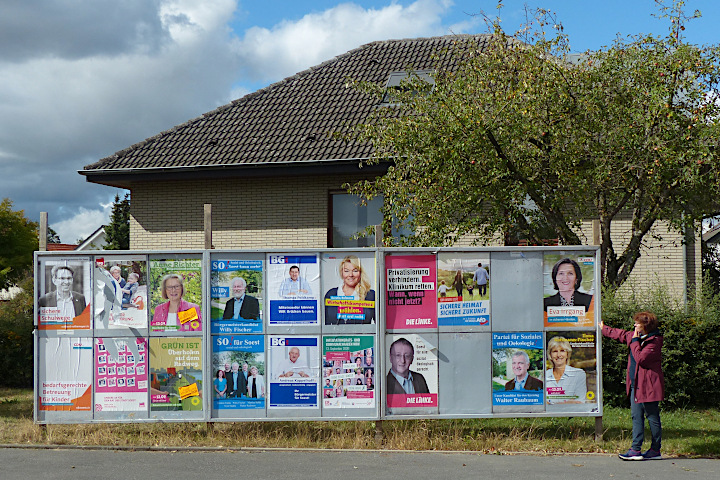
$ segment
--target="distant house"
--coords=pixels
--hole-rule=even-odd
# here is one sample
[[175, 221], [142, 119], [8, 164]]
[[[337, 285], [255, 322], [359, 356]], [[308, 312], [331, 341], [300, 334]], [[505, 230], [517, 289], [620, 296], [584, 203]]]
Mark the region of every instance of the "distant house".
[[[474, 41], [482, 48], [488, 37], [482, 36], [450, 36], [373, 42], [352, 50], [129, 147], [84, 168], [80, 173], [90, 182], [131, 190], [131, 248], [139, 249], [203, 248], [203, 204], [213, 204], [213, 243], [216, 248], [352, 247], [372, 244], [373, 239], [349, 240], [353, 233], [380, 222], [379, 201], [365, 208], [343, 190], [343, 185], [383, 174], [389, 165], [361, 166], [361, 161], [372, 156], [370, 144], [348, 143], [333, 137], [332, 133], [363, 122], [374, 109], [383, 108], [382, 100], [359, 92], [350, 86], [350, 80], [368, 81], [392, 87], [409, 71], [428, 73], [438, 68], [453, 69], [453, 57], [447, 50], [460, 41]], [[685, 239], [660, 227], [656, 233], [664, 239], [650, 238], [630, 283], [647, 286], [659, 280], [680, 294], [700, 279], [700, 248], [693, 233]], [[588, 245], [593, 239], [592, 221], [588, 220], [581, 230]], [[619, 239], [624, 235], [629, 218], [612, 225]]]
[[105, 227], [106, 226], [102, 225], [85, 239], [78, 245], [77, 244], [76, 250], [80, 251], [89, 250], [101, 250], [107, 245], [106, 238]]

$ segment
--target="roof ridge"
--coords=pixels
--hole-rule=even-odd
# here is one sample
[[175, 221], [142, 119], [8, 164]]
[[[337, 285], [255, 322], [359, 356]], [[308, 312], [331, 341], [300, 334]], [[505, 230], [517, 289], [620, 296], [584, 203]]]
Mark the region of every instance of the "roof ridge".
[[298, 79], [302, 78], [330, 65], [368, 49], [380, 45], [386, 45], [395, 43], [408, 42], [422, 43], [452, 39], [473, 38], [479, 38], [488, 36], [488, 34], [452, 34], [438, 36], [379, 40], [366, 43], [287, 77], [243, 96], [193, 118], [154, 135], [132, 145], [100, 159], [96, 162], [85, 166], [82, 170], [93, 170], [108, 161], [124, 157], [129, 153], [153, 143], [162, 138], [173, 133], [208, 119], [237, 106]]

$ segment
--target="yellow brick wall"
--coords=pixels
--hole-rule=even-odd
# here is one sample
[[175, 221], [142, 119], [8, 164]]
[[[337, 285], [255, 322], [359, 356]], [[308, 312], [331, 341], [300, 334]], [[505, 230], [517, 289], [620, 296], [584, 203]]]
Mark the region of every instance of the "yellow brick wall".
[[[212, 203], [213, 246], [218, 249], [282, 248], [326, 248], [327, 242], [329, 191], [340, 191], [342, 183], [358, 181], [362, 176], [309, 176], [238, 179], [184, 181], [180, 182], [136, 184], [132, 191], [131, 214], [131, 248], [141, 250], [159, 250], [204, 247], [203, 219], [205, 203]], [[623, 288], [630, 292], [633, 288], [645, 289], [658, 285], [666, 286], [672, 295], [683, 299], [685, 281], [699, 286], [701, 278], [700, 245], [698, 233], [694, 242], [684, 246], [681, 236], [660, 222], [646, 239], [640, 258], [629, 280]], [[622, 218], [613, 223], [612, 232], [617, 248], [630, 236], [630, 218]], [[584, 244], [592, 244], [592, 221], [583, 222], [580, 234]], [[455, 246], [465, 246], [471, 243], [471, 237], [463, 237]], [[502, 245], [493, 241], [488, 245]], [[689, 267], [686, 273], [685, 259]]]
[[212, 204], [213, 246], [218, 249], [281, 248], [327, 248], [327, 240], [329, 192], [341, 190], [342, 183], [359, 181], [361, 176], [307, 176], [240, 179], [232, 178], [221, 180], [175, 181], [167, 183], [136, 184], [132, 190], [130, 232], [132, 249], [153, 249], [204, 248], [203, 220], [205, 203]]

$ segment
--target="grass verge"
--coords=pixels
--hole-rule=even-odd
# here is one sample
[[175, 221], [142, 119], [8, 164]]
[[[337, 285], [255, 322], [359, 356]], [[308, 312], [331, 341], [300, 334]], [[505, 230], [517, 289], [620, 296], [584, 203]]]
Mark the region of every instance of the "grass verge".
[[[573, 418], [475, 419], [441, 420], [396, 420], [383, 422], [384, 441], [380, 446], [375, 439], [375, 421], [260, 422], [216, 423], [209, 430], [205, 423], [106, 424], [49, 425], [44, 429], [32, 421], [32, 390], [0, 388], [0, 444], [118, 446], [210, 447], [317, 448], [362, 449], [383, 448], [391, 450], [454, 450], [501, 454], [520, 452], [547, 453], [587, 453], [591, 452], [614, 453], [626, 450], [630, 444], [631, 422], [629, 409], [606, 407], [603, 420], [604, 440], [599, 443], [594, 440], [595, 418], [579, 417]], [[720, 458], [720, 410], [693, 411], [692, 410], [662, 411], [663, 433], [663, 454], [668, 455]]]

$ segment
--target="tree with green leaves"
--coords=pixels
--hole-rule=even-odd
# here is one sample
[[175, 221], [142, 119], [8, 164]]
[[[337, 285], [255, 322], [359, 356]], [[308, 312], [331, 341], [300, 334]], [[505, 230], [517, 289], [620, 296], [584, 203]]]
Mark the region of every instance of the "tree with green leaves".
[[13, 202], [5, 197], [0, 204], [0, 289], [6, 288], [21, 280], [32, 266], [33, 260], [33, 252], [39, 248], [38, 235], [38, 224], [26, 218], [22, 210], [17, 211], [13, 210]]
[[130, 195], [126, 193], [124, 197], [121, 201], [119, 195], [116, 194], [110, 217], [110, 223], [105, 227], [106, 241], [105, 249], [110, 250], [129, 250], [130, 246], [130, 227], [129, 223], [130, 215]]
[[[350, 191], [366, 199], [384, 196], [385, 231], [399, 225], [413, 232], [398, 241], [405, 245], [450, 245], [463, 235], [475, 236], [477, 243], [491, 243], [513, 231], [538, 244], [551, 233], [562, 245], [581, 245], [580, 228], [584, 220], [597, 219], [600, 225], [602, 277], [604, 284], [617, 287], [626, 281], [659, 220], [680, 231], [695, 228], [702, 219], [719, 213], [720, 177], [715, 146], [720, 135], [718, 88], [720, 69], [718, 46], [702, 47], [686, 44], [681, 36], [687, 22], [681, 1], [661, 8], [661, 15], [670, 20], [670, 33], [664, 37], [642, 35], [617, 41], [609, 48], [572, 57], [568, 39], [549, 11], [540, 10], [533, 23], [514, 37], [503, 32], [499, 20], [491, 22], [491, 33], [458, 41], [451, 64], [441, 65], [447, 55], [440, 55], [432, 87], [413, 74], [398, 93], [395, 107], [380, 108], [354, 132], [356, 140], [371, 141], [375, 155], [369, 162], [393, 162], [386, 175], [351, 186]], [[627, 218], [631, 226], [620, 241], [612, 232], [614, 221]], [[360, 89], [379, 96], [383, 94], [381, 85], [359, 84]]]

